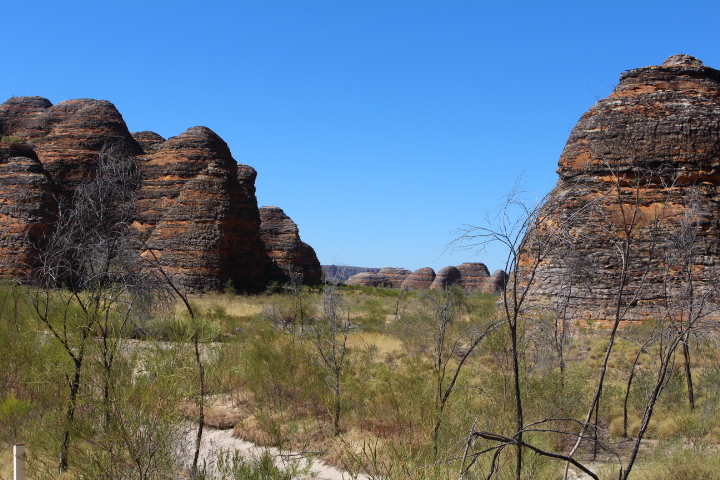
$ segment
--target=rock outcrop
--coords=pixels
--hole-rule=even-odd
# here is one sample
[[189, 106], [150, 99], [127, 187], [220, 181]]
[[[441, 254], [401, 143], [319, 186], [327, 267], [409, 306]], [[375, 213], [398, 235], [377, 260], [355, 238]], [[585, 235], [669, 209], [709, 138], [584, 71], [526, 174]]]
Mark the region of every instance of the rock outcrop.
[[322, 270], [314, 249], [300, 239], [299, 230], [296, 224], [279, 207], [271, 206], [266, 206], [259, 209], [261, 222], [260, 229], [260, 234], [266, 250], [272, 262], [271, 278], [283, 283], [290, 280], [292, 275], [298, 274], [303, 283], [314, 285], [322, 283]]
[[17, 277], [26, 275], [36, 263], [38, 247], [49, 233], [49, 226], [57, 215], [56, 187], [51, 178], [43, 168], [34, 151], [28, 145], [0, 141], [0, 233], [0, 275]]
[[267, 281], [268, 260], [260, 235], [260, 218], [254, 193], [254, 184], [250, 190], [238, 180], [238, 166], [224, 141], [207, 127], [193, 127], [180, 135], [167, 140], [140, 166], [145, 178], [139, 193], [137, 227], [146, 234], [147, 242], [162, 266], [181, 279], [186, 287], [196, 290], [219, 289], [230, 279], [238, 290], [255, 291], [263, 288]]
[[476, 262], [464, 263], [456, 267], [460, 274], [462, 287], [469, 291], [478, 291], [490, 293], [496, 293], [500, 292], [504, 289], [506, 278], [505, 272], [499, 269], [491, 276], [485, 264]]
[[430, 289], [436, 275], [434, 270], [428, 266], [414, 271], [405, 279], [401, 285], [401, 288], [407, 290], [423, 290]]
[[521, 280], [526, 286], [532, 273], [534, 279], [527, 300], [536, 306], [570, 308], [573, 316], [603, 320], [614, 317], [618, 305], [625, 319], [675, 317], [666, 310], [677, 303], [689, 277], [693, 280], [693, 298], [686, 298], [686, 303], [705, 298], [704, 311], [717, 317], [717, 288], [719, 275], [720, 245], [720, 72], [687, 55], [673, 55], [661, 65], [625, 71], [612, 94], [586, 112], [572, 131], [559, 160], [559, 180], [532, 229], [521, 259]]
[[433, 290], [441, 290], [458, 285], [462, 285], [461, 280], [461, 273], [455, 266], [447, 266], [438, 271], [430, 287]]
[[409, 270], [401, 268], [389, 267], [383, 267], [377, 274], [382, 275], [388, 280], [388, 283], [394, 288], [400, 288], [403, 282], [412, 272]]
[[44, 169], [50, 174], [57, 185], [64, 191], [72, 190], [75, 185], [92, 171], [97, 160], [98, 153], [107, 148], [121, 149], [125, 154], [136, 155], [142, 153], [140, 145], [133, 139], [121, 115], [112, 103], [102, 100], [81, 99], [69, 100], [53, 105], [46, 99], [39, 97], [13, 97], [0, 106], [0, 133], [20, 138], [33, 147]]
[[504, 290], [506, 286], [508, 279], [508, 274], [504, 271], [499, 269], [494, 272], [491, 277], [491, 281], [490, 292], [500, 292]]
[[[256, 291], [264, 288], [271, 277], [273, 265], [283, 264], [287, 269], [297, 260], [297, 268], [306, 270], [309, 282], [319, 282], [320, 268], [312, 248], [298, 240], [273, 263], [260, 235], [261, 221], [255, 193], [256, 172], [251, 166], [237, 164], [225, 142], [207, 127], [195, 127], [167, 140], [152, 131], [130, 133], [121, 115], [111, 102], [86, 99], [64, 101], [54, 105], [42, 97], [13, 97], [0, 106], [0, 132], [6, 140], [0, 149], [0, 192], [4, 195], [0, 203], [2, 217], [0, 251], [0, 274], [19, 275], [33, 263], [34, 246], [52, 231], [48, 228], [57, 209], [53, 198], [71, 199], [75, 187], [85, 178], [93, 174], [100, 153], [136, 156], [144, 182], [138, 193], [138, 211], [133, 226], [148, 248], [142, 255], [154, 258], [189, 291], [220, 289], [229, 279], [239, 291]], [[268, 250], [281, 253], [283, 240], [273, 239]]]
[[166, 139], [154, 132], [150, 131], [132, 132], [132, 137], [136, 140], [143, 150], [144, 153], [155, 153], [166, 140]]
[[379, 286], [394, 288], [401, 288], [405, 290], [437, 290], [444, 289], [454, 286], [458, 286], [469, 292], [474, 291], [493, 293], [501, 292], [505, 286], [507, 276], [504, 271], [498, 270], [491, 277], [486, 266], [481, 263], [464, 263], [459, 266], [450, 266], [442, 268], [437, 274], [431, 267], [422, 268], [412, 272], [406, 269], [389, 267], [382, 268], [376, 273], [359, 273], [348, 278], [346, 283], [350, 285]]
[[347, 285], [355, 285], [369, 287], [383, 287], [392, 288], [392, 284], [386, 276], [378, 273], [362, 272], [348, 278], [346, 282]]

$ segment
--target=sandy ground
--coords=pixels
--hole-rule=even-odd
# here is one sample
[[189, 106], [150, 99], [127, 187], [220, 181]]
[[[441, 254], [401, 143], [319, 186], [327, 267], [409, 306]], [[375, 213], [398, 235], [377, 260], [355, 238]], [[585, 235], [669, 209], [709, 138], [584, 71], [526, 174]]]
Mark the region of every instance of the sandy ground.
[[[199, 464], [205, 463], [208, 473], [216, 473], [214, 462], [220, 453], [238, 451], [245, 456], [259, 456], [264, 449], [255, 445], [232, 436], [232, 430], [218, 430], [205, 427], [203, 435]], [[353, 476], [348, 473], [326, 465], [321, 461], [313, 460], [309, 467], [309, 472], [298, 477], [298, 480], [310, 479], [323, 480], [370, 480], [370, 477], [363, 475]], [[291, 468], [293, 464], [298, 466], [302, 469], [307, 466], [307, 460], [303, 458], [288, 452], [282, 452], [270, 447], [269, 452], [276, 458], [276, 464], [282, 468]], [[190, 429], [187, 434], [188, 444], [194, 445], [196, 430]]]

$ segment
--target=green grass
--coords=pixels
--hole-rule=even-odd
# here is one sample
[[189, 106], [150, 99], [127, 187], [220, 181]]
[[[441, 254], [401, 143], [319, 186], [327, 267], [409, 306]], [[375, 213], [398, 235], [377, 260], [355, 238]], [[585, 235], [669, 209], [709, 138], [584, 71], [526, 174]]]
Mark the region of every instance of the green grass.
[[[206, 294], [191, 297], [200, 327], [208, 397], [233, 399], [234, 414], [213, 405], [212, 416], [241, 419], [234, 429], [246, 439], [295, 451], [324, 452], [324, 459], [336, 465], [376, 471], [394, 478], [457, 478], [464, 449], [463, 440], [471, 428], [513, 435], [514, 417], [510, 344], [504, 323], [486, 337], [464, 365], [441, 418], [437, 457], [431, 447], [432, 431], [437, 415], [438, 372], [437, 368], [438, 316], [432, 301], [444, 302], [443, 292], [407, 294], [397, 290], [348, 287], [341, 289], [353, 322], [341, 384], [341, 434], [332, 437], [330, 375], [312, 338], [313, 326], [322, 316], [322, 294], [316, 290], [256, 295]], [[6, 284], [0, 290], [0, 448], [6, 449], [15, 441], [32, 445], [32, 472], [36, 478], [52, 478], [67, 398], [66, 376], [73, 372], [66, 353], [35, 317], [22, 288]], [[114, 414], [137, 433], [160, 431], [183, 418], [194, 420], [197, 372], [189, 342], [193, 325], [179, 306], [136, 319], [122, 333], [111, 382]], [[720, 356], [712, 341], [691, 344], [697, 405], [694, 411], [688, 407], [685, 376], [678, 356], [648, 431], [635, 478], [710, 478], [719, 467], [712, 454], [720, 440]], [[546, 425], [552, 429], [577, 431], [570, 419], [582, 420], [591, 398], [607, 342], [607, 329], [573, 330], [565, 346], [565, 370], [561, 373], [556, 352], [551, 347], [547, 323], [520, 325], [521, 379], [526, 424], [549, 418], [561, 419]], [[88, 345], [71, 452], [74, 477], [93, 476], [101, 466], [120, 469], [134, 452], [118, 430], [103, 428], [103, 374], [100, 344], [95, 340]], [[641, 325], [624, 329], [611, 358], [599, 416], [600, 435], [624, 459], [627, 454], [622, 432], [622, 407], [630, 367], [649, 326]], [[475, 328], [493, 320], [497, 296], [458, 294], [455, 316], [447, 329], [443, 364], [447, 366], [446, 383], [456, 366]], [[631, 391], [628, 415], [630, 436], [637, 432], [645, 395], [652, 385], [657, 351], [654, 346], [641, 359]], [[547, 431], [527, 434], [534, 444], [554, 452], [567, 452], [573, 437]], [[528, 453], [526, 462], [538, 478], [557, 478], [563, 465]], [[171, 452], [164, 443], [157, 443], [158, 472], [172, 472]], [[512, 478], [513, 449], [507, 446], [498, 457], [502, 478]], [[481, 455], [473, 466], [472, 475], [482, 478], [489, 472], [491, 456]], [[491, 447], [492, 443], [478, 440], [473, 448], [477, 451]], [[598, 469], [612, 470], [614, 464], [599, 463]], [[590, 452], [581, 449], [578, 459], [587, 460]], [[68, 326], [67, 335], [79, 335]]]
[[23, 139], [20, 137], [6, 135], [2, 135], [1, 137], [0, 135], [0, 141], [18, 143], [23, 142]]

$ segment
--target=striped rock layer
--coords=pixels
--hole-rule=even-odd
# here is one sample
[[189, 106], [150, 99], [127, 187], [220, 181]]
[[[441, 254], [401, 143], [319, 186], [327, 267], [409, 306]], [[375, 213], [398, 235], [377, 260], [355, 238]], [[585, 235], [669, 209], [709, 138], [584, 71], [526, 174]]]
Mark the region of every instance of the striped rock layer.
[[401, 288], [405, 290], [436, 290], [449, 288], [455, 286], [460, 287], [467, 291], [476, 291], [494, 293], [502, 291], [505, 285], [506, 277], [504, 271], [498, 270], [491, 276], [486, 266], [481, 263], [463, 263], [462, 265], [445, 267], [437, 273], [430, 267], [424, 267], [413, 272], [400, 268], [386, 267], [375, 273], [362, 272], [350, 277], [346, 283], [350, 285], [375, 286], [382, 286], [392, 288]]
[[557, 185], [550, 195], [528, 237], [520, 260], [519, 281], [529, 288], [528, 304], [552, 309], [572, 317], [604, 320], [613, 319], [618, 311], [624, 319], [661, 318], [680, 318], [689, 313], [718, 317], [717, 287], [720, 271], [720, 72], [687, 55], [673, 55], [660, 65], [626, 71], [610, 96], [599, 101], [584, 114], [572, 131], [559, 160]]
[[[69, 199], [78, 183], [93, 173], [99, 154], [110, 149], [120, 154], [136, 156], [144, 181], [138, 195], [138, 213], [133, 225], [146, 247], [145, 255], [154, 257], [166, 271], [190, 291], [219, 290], [229, 279], [239, 291], [256, 291], [265, 287], [272, 277], [273, 262], [261, 235], [261, 220], [255, 193], [256, 170], [246, 165], [238, 165], [225, 142], [207, 127], [195, 127], [167, 140], [152, 132], [130, 133], [121, 115], [112, 103], [100, 100], [81, 99], [64, 101], [54, 105], [42, 97], [13, 97], [0, 106], [0, 191], [3, 195], [0, 205], [0, 275], [19, 275], [30, 271], [36, 262], [36, 249], [44, 236], [51, 234], [50, 226], [57, 211], [56, 199]], [[303, 267], [318, 260], [310, 247], [287, 258], [287, 264], [297, 263]], [[316, 274], [310, 281], [319, 281]], [[266, 240], [273, 243], [272, 234]]]

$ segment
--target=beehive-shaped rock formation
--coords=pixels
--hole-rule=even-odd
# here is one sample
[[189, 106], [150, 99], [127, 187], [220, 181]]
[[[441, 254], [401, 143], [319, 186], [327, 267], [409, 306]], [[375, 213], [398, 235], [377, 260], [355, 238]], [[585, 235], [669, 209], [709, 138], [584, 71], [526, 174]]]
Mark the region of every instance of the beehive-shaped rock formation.
[[56, 186], [37, 158], [35, 152], [28, 146], [14, 142], [0, 142], [0, 232], [0, 276], [23, 276], [28, 273], [28, 268], [36, 263], [37, 248], [49, 233], [48, 228], [57, 213]]
[[369, 287], [386, 287], [391, 288], [393, 283], [384, 275], [378, 273], [366, 272], [362, 272], [352, 276], [345, 281], [346, 285], [355, 285]]
[[709, 301], [695, 307], [713, 311], [718, 281], [720, 221], [720, 72], [687, 55], [673, 55], [661, 65], [625, 71], [612, 94], [597, 103], [583, 115], [573, 130], [559, 160], [559, 179], [528, 238], [521, 262], [521, 281], [528, 285], [530, 274], [534, 274], [528, 299], [532, 304], [571, 309], [571, 316], [598, 319], [611, 319], [618, 311], [625, 319], [658, 318], [669, 315], [667, 308], [678, 301], [677, 292], [683, 291], [683, 282], [692, 277], [694, 298]]
[[429, 289], [433, 282], [436, 275], [434, 270], [428, 266], [414, 271], [403, 281], [401, 288], [407, 290], [422, 290]]
[[0, 134], [19, 137], [32, 146], [44, 168], [62, 190], [70, 190], [93, 170], [99, 152], [104, 148], [122, 146], [124, 153], [134, 155], [142, 153], [141, 147], [132, 137], [121, 115], [112, 103], [102, 100], [83, 99], [69, 100], [53, 105], [46, 99], [39, 97], [13, 97], [0, 106]]
[[402, 268], [389, 267], [381, 268], [378, 274], [385, 276], [393, 288], [400, 288], [403, 282], [412, 272], [406, 269]]
[[272, 278], [281, 282], [291, 281], [291, 275], [298, 274], [304, 283], [315, 285], [322, 283], [322, 270], [314, 249], [300, 239], [299, 230], [296, 224], [285, 213], [281, 208], [273, 206], [260, 207], [261, 226], [260, 230], [261, 238], [272, 261]]
[[477, 262], [471, 263], [464, 263], [456, 267], [461, 277], [461, 284], [464, 289], [471, 291], [479, 291], [491, 293], [501, 292], [505, 284], [505, 272], [501, 270], [497, 271], [491, 276], [485, 264]]
[[[100, 153], [111, 149], [114, 154], [136, 156], [143, 180], [138, 196], [138, 212], [133, 226], [146, 244], [145, 257], [156, 258], [162, 267], [187, 289], [197, 291], [221, 288], [230, 279], [238, 290], [255, 291], [264, 288], [270, 279], [273, 266], [268, 251], [278, 251], [273, 244], [267, 249], [260, 236], [260, 216], [255, 195], [256, 172], [252, 167], [237, 164], [225, 142], [207, 127], [195, 127], [167, 140], [152, 132], [129, 133], [122, 117], [113, 104], [107, 101], [84, 99], [64, 101], [55, 105], [42, 97], [13, 97], [0, 106], [0, 132], [5, 140], [0, 143], [0, 189], [4, 195], [1, 205], [0, 275], [16, 275], [29, 270], [34, 262], [33, 245], [52, 230], [48, 228], [57, 209], [53, 198], [71, 199], [75, 187], [85, 178], [93, 174]], [[285, 259], [287, 265], [297, 262], [299, 268], [307, 268], [307, 262], [318, 262], [310, 246], [297, 244], [309, 258], [299, 254]], [[313, 283], [319, 280], [319, 263], [310, 278]]]
[[447, 266], [438, 271], [429, 289], [438, 290], [442, 290], [457, 285], [461, 285], [461, 273], [455, 266]]

